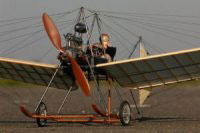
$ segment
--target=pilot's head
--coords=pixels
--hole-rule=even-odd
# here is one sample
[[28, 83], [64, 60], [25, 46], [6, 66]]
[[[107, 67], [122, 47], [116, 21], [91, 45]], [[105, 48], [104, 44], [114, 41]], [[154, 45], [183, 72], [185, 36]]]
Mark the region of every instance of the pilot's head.
[[108, 34], [104, 33], [101, 34], [99, 39], [101, 44], [102, 44], [103, 48], [108, 48], [106, 47], [111, 46], [109, 40], [110, 38]]

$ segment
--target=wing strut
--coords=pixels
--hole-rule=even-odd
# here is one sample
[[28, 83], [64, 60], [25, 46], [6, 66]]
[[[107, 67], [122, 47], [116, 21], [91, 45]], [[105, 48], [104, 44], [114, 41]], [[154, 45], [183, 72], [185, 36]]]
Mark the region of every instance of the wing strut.
[[62, 108], [68, 97], [72, 89], [75, 84], [73, 84], [68, 91], [62, 103], [59, 108], [57, 113], [59, 114]]
[[43, 99], [49, 88], [51, 84], [59, 69], [61, 65], [61, 63], [60, 63], [53, 75], [50, 81], [43, 94], [38, 104], [35, 109], [35, 113], [38, 108]]
[[133, 100], [138, 114], [141, 114], [138, 107], [135, 99], [133, 93], [131, 89], [130, 88], [130, 92]]

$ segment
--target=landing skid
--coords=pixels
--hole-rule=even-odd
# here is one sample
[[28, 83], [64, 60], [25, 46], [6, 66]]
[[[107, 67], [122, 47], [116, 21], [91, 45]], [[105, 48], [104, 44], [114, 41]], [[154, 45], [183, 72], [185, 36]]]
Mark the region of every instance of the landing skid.
[[[29, 112], [24, 106], [20, 106], [20, 109], [22, 113], [28, 117], [35, 119], [36, 119], [36, 121], [40, 120], [41, 122], [41, 120], [47, 122], [45, 121], [50, 120], [58, 122], [68, 122], [85, 123], [93, 122], [96, 123], [113, 123], [117, 122], [117, 124], [121, 120], [115, 117], [109, 116], [111, 117], [103, 116], [88, 114], [80, 114], [76, 115], [74, 114], [68, 115], [70, 114], [65, 115], [43, 114], [38, 114]], [[42, 126], [44, 126], [47, 124], [42, 124]], [[41, 127], [39, 124], [37, 125]]]

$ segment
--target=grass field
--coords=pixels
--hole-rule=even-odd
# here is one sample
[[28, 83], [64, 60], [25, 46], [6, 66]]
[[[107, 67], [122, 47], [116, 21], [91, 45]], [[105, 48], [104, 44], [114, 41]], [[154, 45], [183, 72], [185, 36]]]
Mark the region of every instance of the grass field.
[[22, 81], [18, 81], [6, 79], [1, 79], [0, 77], [0, 86], [14, 87], [30, 87], [35, 86], [33, 84], [21, 82]]

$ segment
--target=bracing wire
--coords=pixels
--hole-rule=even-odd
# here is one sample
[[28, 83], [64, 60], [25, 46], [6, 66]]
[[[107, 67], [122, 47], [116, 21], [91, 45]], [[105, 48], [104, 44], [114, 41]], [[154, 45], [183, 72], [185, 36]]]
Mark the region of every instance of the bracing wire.
[[[107, 27], [107, 29], [120, 43], [118, 44], [122, 45], [122, 47], [126, 49], [125, 51], [127, 52], [123, 52], [127, 54], [128, 53], [130, 53], [130, 47], [134, 46], [130, 44], [132, 43], [130, 42], [125, 38], [125, 37], [115, 30], [110, 26], [109, 25], [109, 24], [104, 21], [100, 22], [106, 27]], [[128, 41], [129, 45], [131, 46], [127, 47], [125, 44], [125, 43], [120, 40], [120, 38], [121, 38], [126, 41]], [[122, 57], [121, 55], [120, 57]]]
[[[115, 21], [110, 19], [110, 21], [114, 24], [115, 24], [121, 28], [125, 31], [126, 31], [132, 35], [133, 36], [137, 38], [139, 38], [139, 35], [135, 34], [137, 33], [134, 33], [127, 28], [123, 26], [123, 25], [118, 23]], [[133, 54], [137, 47], [137, 43], [135, 44], [134, 44], [131, 52], [129, 56], [127, 57], [130, 58], [132, 54]], [[108, 19], [109, 19], [109, 18], [108, 17]]]
[[[28, 46], [29, 46], [37, 42], [37, 39], [28, 44], [22, 45], [24, 46], [19, 47], [16, 49], [11, 51], [11, 50], [14, 46], [14, 49], [16, 45], [13, 46], [9, 48], [1, 54], [1, 55], [5, 56], [13, 53], [19, 50], [21, 50]], [[66, 22], [58, 25], [57, 25], [59, 29], [62, 28], [69, 26], [73, 24], [74, 24], [74, 18], [73, 20], [61, 21], [58, 23], [62, 22]], [[33, 32], [28, 35], [28, 37], [21, 41], [19, 42], [21, 43], [17, 43], [18, 45], [23, 43], [24, 42], [37, 33], [41, 32], [41, 31], [45, 31], [43, 30], [39, 30], [39, 31]], [[88, 15], [90, 16], [86, 16], [86, 19], [92, 16], [93, 15]], [[43, 38], [39, 38], [38, 41], [42, 39]], [[69, 23], [70, 21], [70, 25]], [[48, 51], [47, 53], [49, 53]], [[69, 25], [66, 25], [67, 24]], [[63, 27], [60, 27], [61, 26]]]
[[[23, 37], [31, 35], [33, 33], [35, 33], [35, 31], [34, 32], [24, 33], [26, 34], [18, 35], [7, 39], [1, 40], [0, 38], [0, 43], [6, 42], [9, 41], [16, 39], [23, 38]], [[70, 20], [66, 21], [61, 21], [56, 23], [61, 23], [66, 24], [69, 22], [73, 21], [74, 20]], [[36, 33], [38, 31], [42, 31], [45, 29], [39, 29], [41, 30], [37, 30]], [[44, 25], [41, 25], [38, 27], [42, 26]], [[65, 23], [63, 23], [63, 22], [64, 22]], [[36, 28], [36, 27], [35, 26], [35, 28]]]
[[[45, 30], [43, 29], [44, 30], [39, 30], [29, 33], [26, 38], [21, 41], [10, 47], [2, 53], [0, 54], [4, 56], [9, 54], [10, 52], [7, 52], [12, 50], [12, 48], [14, 48], [19, 45], [24, 44], [22, 43], [28, 40], [33, 37], [35, 37], [33, 36], [43, 31]], [[58, 26], [58, 27], [64, 25], [65, 25], [70, 22], [67, 22], [59, 25]], [[21, 47], [17, 49], [18, 51], [18, 49], [21, 50], [20, 48], [25, 48], [23, 46], [26, 46], [26, 44], [24, 45]], [[15, 50], [11, 52], [13, 52], [17, 50]], [[31, 44], [33, 44], [32, 42]]]
[[[146, 22], [142, 21], [134, 20], [126, 18], [127, 19], [122, 19], [121, 17], [115, 17], [117, 16], [114, 17], [106, 15], [103, 15], [110, 18], [120, 19], [121, 18], [121, 20], [125, 21], [129, 21], [134, 23], [138, 23], [150, 26], [155, 28], [160, 29], [164, 31], [167, 31], [172, 32], [178, 34], [185, 35], [183, 36], [188, 36], [192, 37], [196, 39], [200, 39], [200, 37], [194, 35], [188, 34], [184, 32], [175, 31], [174, 28], [175, 27], [171, 27], [158, 24]], [[165, 27], [167, 28], [164, 28]], [[170, 28], [172, 29], [169, 29]]]
[[[112, 27], [111, 25], [110, 27], [108, 23], [105, 23], [105, 21], [103, 22], [102, 20], [103, 23], [107, 25], [107, 27], [108, 27], [114, 31], [116, 33], [123, 39], [128, 42], [128, 44], [132, 46], [132, 42], [131, 42], [119, 32], [113, 28]], [[105, 20], [110, 21], [108, 19], [104, 18]], [[122, 46], [127, 47], [125, 45]]]
[[[0, 55], [5, 56], [6, 56], [10, 54], [14, 54], [13, 53], [23, 49], [26, 47], [31, 45], [37, 42], [38, 41], [39, 41], [45, 38], [45, 35], [43, 35], [37, 39], [36, 39], [33, 41], [29, 43], [27, 43], [23, 45], [19, 46], [21, 47], [15, 47], [18, 46], [24, 42], [28, 40], [34, 35], [35, 35], [40, 32], [42, 31], [36, 31], [38, 32], [35, 32], [30, 35], [26, 38], [21, 41], [15, 45], [12, 46], [6, 50]], [[58, 25], [58, 27], [64, 25], [63, 23], [62, 25]], [[41, 30], [43, 31], [45, 30]]]
[[98, 10], [100, 11], [93, 10], [86, 8], [88, 11], [94, 13], [94, 12], [97, 13], [112, 14], [121, 15], [125, 16], [124, 15], [130, 16], [137, 15], [146, 17], [147, 16], [154, 16], [158, 17], [156, 16], [164, 17], [168, 16], [169, 17], [173, 17], [178, 18], [176, 17], [185, 18], [193, 18], [200, 19], [200, 16], [196, 16], [192, 15], [194, 16], [189, 15], [191, 16], [186, 15], [174, 14], [167, 14], [153, 13], [145, 13], [131, 12], [122, 12], [112, 11], [108, 11]]
[[[135, 20], [139, 21], [142, 20], [141, 22], [143, 22], [144, 21], [149, 23], [150, 21], [151, 23], [152, 24], [164, 27], [168, 28], [175, 29], [183, 31], [195, 33], [196, 35], [196, 33], [199, 34], [200, 32], [198, 31], [196, 31], [188, 29], [177, 27], [172, 26], [160, 24], [161, 21], [157, 21], [156, 19], [150, 20], [152, 19], [140, 18], [127, 18], [119, 16], [112, 16], [104, 14], [106, 15], [104, 16], [107, 16], [119, 19], [120, 20], [134, 21]], [[156, 23], [159, 22], [159, 24]], [[162, 21], [165, 22], [167, 21]]]
[[[12, 34], [16, 32], [29, 29], [33, 28], [36, 29], [34, 28], [38, 28], [44, 25], [41, 24], [41, 22], [36, 22], [38, 23], [31, 24], [27, 26], [19, 27], [21, 28], [16, 28], [11, 30], [3, 31], [0, 32], [0, 36], [4, 36], [10, 33], [12, 33]], [[72, 13], [78, 9], [74, 9], [76, 10], [73, 10], [69, 12], [59, 13], [52, 15], [51, 16], [55, 17], [54, 19], [58, 18], [57, 17], [60, 18], [70, 14], [71, 13]], [[40, 17], [39, 17], [40, 19], [42, 18]]]
[[[32, 36], [43, 31], [45, 30], [43, 29], [41, 29], [33, 32], [32, 32], [24, 34], [9, 38], [9, 39], [0, 40], [1, 43], [4, 42], [16, 39], [28, 36], [28, 37], [24, 39], [21, 41], [19, 41], [21, 42], [16, 44], [21, 44], [23, 44], [21, 43], [27, 40], [32, 37], [34, 37]], [[69, 20], [67, 21], [60, 21], [62, 22], [66, 22], [62, 24], [60, 25], [66, 24], [71, 21], [73, 20]], [[67, 15], [65, 14], [61, 16], [57, 19], [60, 19], [65, 16]], [[8, 51], [9, 50], [11, 50], [9, 49], [13, 47], [10, 47], [10, 48], [3, 52], [4, 53]], [[58, 23], [60, 23], [59, 21]]]
[[[4, 20], [0, 20], [0, 24], [2, 22], [8, 22], [16, 21], [20, 20], [18, 21], [25, 20], [30, 20], [41, 19], [41, 16], [34, 16], [30, 17], [19, 18]], [[57, 13], [51, 14], [48, 15], [52, 17], [65, 14], [69, 14], [74, 12], [80, 9], [81, 8], [78, 8], [74, 9], [70, 11]]]
[[[138, 22], [134, 21], [130, 21], [132, 22], [128, 21], [126, 22], [130, 23], [132, 26], [134, 22], [134, 25], [148, 31], [152, 32], [156, 34], [161, 35], [165, 37], [171, 38], [175, 40], [188, 45], [189, 44], [193, 46], [195, 46], [195, 45], [190, 43], [190, 42], [182, 40], [183, 39], [179, 39], [173, 36], [166, 34], [162, 32], [157, 31], [150, 29], [150, 27], [154, 29], [156, 28], [154, 27], [152, 27], [143, 23]], [[116, 17], [115, 18], [116, 20]], [[141, 25], [143, 26], [140, 26]]]
[[158, 53], [162, 53], [166, 52], [166, 51], [159, 47], [154, 47], [150, 42], [145, 39], [143, 39], [144, 45], [147, 46]]

